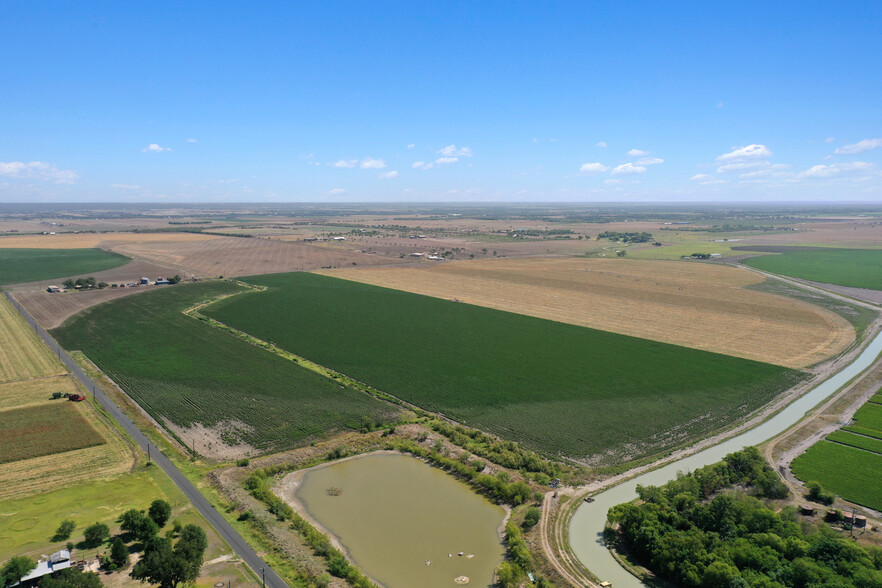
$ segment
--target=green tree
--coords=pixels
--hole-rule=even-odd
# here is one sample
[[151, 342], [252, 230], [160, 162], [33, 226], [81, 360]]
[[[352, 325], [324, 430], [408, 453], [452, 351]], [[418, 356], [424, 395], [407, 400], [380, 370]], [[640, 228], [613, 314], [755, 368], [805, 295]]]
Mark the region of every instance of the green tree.
[[525, 528], [529, 529], [536, 525], [539, 521], [541, 517], [541, 512], [538, 508], [534, 507], [529, 507], [526, 513], [524, 523]]
[[114, 537], [111, 542], [110, 559], [117, 568], [123, 568], [128, 564], [129, 558], [129, 551], [124, 541], [119, 537]]
[[76, 282], [71, 278], [67, 278], [62, 284], [62, 286], [66, 289], [72, 289], [76, 286]]
[[148, 510], [148, 515], [159, 528], [163, 527], [169, 519], [171, 515], [171, 507], [168, 502], [158, 499], [152, 502]]
[[196, 525], [187, 525], [181, 530], [181, 535], [173, 548], [170, 539], [154, 536], [146, 540], [143, 557], [135, 565], [130, 575], [132, 578], [153, 584], [159, 584], [161, 588], [174, 588], [181, 583], [192, 582], [199, 576], [207, 543], [204, 531]]
[[13, 556], [0, 570], [0, 586], [6, 587], [16, 583], [33, 570], [37, 565], [36, 561], [29, 557], [25, 556]]
[[71, 520], [63, 520], [56, 531], [55, 535], [50, 539], [54, 542], [65, 541], [69, 539], [72, 533], [76, 526], [75, 522]]
[[158, 533], [159, 527], [155, 522], [142, 511], [134, 509], [130, 509], [120, 517], [121, 529], [129, 533], [137, 540], [144, 542]]
[[39, 585], [40, 588], [100, 588], [104, 587], [97, 573], [89, 572], [84, 572], [76, 568], [68, 568], [61, 571], [53, 577], [47, 575], [42, 578]]
[[89, 548], [99, 547], [110, 535], [109, 529], [107, 525], [102, 523], [95, 523], [87, 527], [84, 532], [85, 545]]

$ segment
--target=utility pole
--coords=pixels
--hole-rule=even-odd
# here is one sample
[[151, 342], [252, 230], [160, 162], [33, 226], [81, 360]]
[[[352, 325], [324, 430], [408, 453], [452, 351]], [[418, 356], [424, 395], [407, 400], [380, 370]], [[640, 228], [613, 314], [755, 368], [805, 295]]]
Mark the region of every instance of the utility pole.
[[267, 587], [266, 586], [265, 581], [265, 568], [263, 567], [261, 567], [262, 577], [262, 582], [263, 588]]

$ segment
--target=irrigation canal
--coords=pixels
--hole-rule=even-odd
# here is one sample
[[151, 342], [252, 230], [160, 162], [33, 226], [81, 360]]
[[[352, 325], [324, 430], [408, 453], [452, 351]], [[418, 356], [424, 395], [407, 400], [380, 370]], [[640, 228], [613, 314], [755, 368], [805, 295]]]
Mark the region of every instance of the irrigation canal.
[[219, 534], [230, 546], [240, 559], [246, 563], [269, 588], [287, 588], [288, 584], [257, 554], [180, 471], [138, 428], [122, 411], [79, 367], [56, 342], [12, 296], [9, 292], [4, 292], [5, 296], [50, 348], [72, 372], [79, 381], [138, 444], [146, 453], [149, 449], [152, 460], [164, 471]]
[[569, 537], [571, 548], [582, 564], [601, 580], [611, 582], [615, 588], [642, 588], [644, 584], [620, 565], [605, 546], [602, 536], [608, 510], [614, 506], [635, 499], [637, 485], [661, 485], [676, 477], [678, 472], [686, 472], [721, 461], [724, 456], [745, 447], [759, 444], [784, 431], [804, 417], [806, 413], [834, 393], [873, 363], [882, 351], [882, 334], [877, 334], [854, 361], [843, 369], [817, 386], [772, 417], [754, 428], [722, 443], [622, 483], [596, 495], [593, 503], [583, 503], [578, 509], [570, 522]]

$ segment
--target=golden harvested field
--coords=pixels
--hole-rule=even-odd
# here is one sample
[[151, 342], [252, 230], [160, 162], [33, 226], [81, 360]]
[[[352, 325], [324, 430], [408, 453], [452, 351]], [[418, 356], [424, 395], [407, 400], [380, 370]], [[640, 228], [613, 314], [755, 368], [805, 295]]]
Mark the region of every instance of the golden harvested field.
[[41, 378], [0, 384], [0, 411], [13, 408], [18, 408], [46, 403], [54, 392], [73, 394], [79, 391], [73, 379], [68, 376], [55, 376], [47, 378]]
[[226, 237], [213, 237], [208, 241], [174, 242], [129, 243], [113, 246], [113, 251], [129, 256], [172, 267], [180, 267], [201, 277], [236, 276], [318, 269], [324, 267], [334, 267], [396, 263], [399, 259], [391, 260], [380, 256], [316, 246], [309, 243], [295, 242], [291, 243], [266, 239]]
[[61, 233], [54, 235], [16, 235], [0, 237], [0, 247], [5, 248], [62, 249], [99, 247], [109, 249], [118, 244], [133, 243], [152, 243], [156, 242], [178, 243], [213, 240], [216, 236], [193, 233], [145, 233], [122, 232], [118, 233]]
[[58, 358], [50, 351], [13, 307], [5, 297], [0, 296], [0, 383], [64, 374], [66, 370]]
[[70, 393], [83, 392], [63, 365], [20, 316], [5, 297], [0, 297], [0, 419], [3, 412], [37, 409], [47, 405], [55, 405], [67, 411], [74, 411], [88, 422], [105, 442], [100, 445], [0, 464], [0, 500], [19, 496], [30, 495], [73, 484], [79, 481], [107, 478], [126, 471], [132, 466], [134, 458], [126, 442], [97, 412], [89, 402], [70, 403], [64, 399], [51, 400], [52, 392]]
[[351, 268], [318, 272], [331, 276], [518, 313], [801, 369], [842, 352], [856, 339], [853, 327], [838, 315], [808, 303], [743, 288], [765, 279], [749, 271], [729, 267], [685, 262], [571, 258], [528, 258], [516, 259], [464, 261], [425, 267], [389, 268]]

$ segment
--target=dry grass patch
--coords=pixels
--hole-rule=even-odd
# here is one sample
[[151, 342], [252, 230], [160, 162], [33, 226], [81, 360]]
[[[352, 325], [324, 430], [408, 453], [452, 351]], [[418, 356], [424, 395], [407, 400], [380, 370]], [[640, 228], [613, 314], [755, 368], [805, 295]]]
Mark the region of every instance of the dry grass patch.
[[853, 327], [840, 316], [819, 307], [793, 299], [743, 288], [763, 280], [762, 276], [734, 268], [696, 263], [632, 260], [564, 258], [528, 258], [447, 263], [423, 268], [353, 268], [319, 272], [327, 275], [432, 296], [604, 330], [796, 368], [809, 366], [844, 351], [856, 339]]
[[80, 392], [75, 383], [69, 376], [54, 376], [47, 378], [43, 378], [0, 384], [0, 411], [54, 402], [59, 402], [59, 400], [51, 400], [52, 393], [69, 394]]
[[5, 297], [0, 297], [0, 383], [64, 374], [66, 370], [60, 361], [44, 344]]

